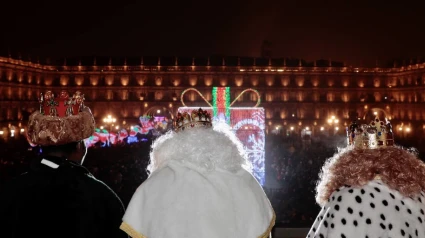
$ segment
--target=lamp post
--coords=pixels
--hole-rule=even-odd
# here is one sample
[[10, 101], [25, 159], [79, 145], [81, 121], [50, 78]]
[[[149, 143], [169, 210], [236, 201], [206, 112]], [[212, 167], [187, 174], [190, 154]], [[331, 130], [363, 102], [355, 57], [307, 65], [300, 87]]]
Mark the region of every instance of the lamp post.
[[330, 123], [331, 128], [334, 124], [335, 126], [334, 131], [335, 129], [334, 133], [339, 130], [338, 123], [339, 123], [339, 119], [334, 116], [331, 116], [327, 121], [329, 125]]
[[110, 146], [110, 133], [115, 122], [116, 122], [116, 118], [114, 118], [110, 115], [109, 115], [103, 119], [103, 122], [109, 124], [108, 139], [108, 146]]
[[11, 133], [11, 137], [14, 137], [15, 135], [15, 128], [13, 127], [12, 126], [10, 131]]

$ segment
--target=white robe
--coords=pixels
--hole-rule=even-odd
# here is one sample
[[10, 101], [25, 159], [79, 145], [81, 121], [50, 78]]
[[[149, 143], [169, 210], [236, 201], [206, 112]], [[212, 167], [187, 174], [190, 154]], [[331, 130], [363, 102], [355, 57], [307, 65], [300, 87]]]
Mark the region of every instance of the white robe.
[[375, 180], [360, 188], [347, 187], [343, 187], [335, 191], [331, 196], [328, 202], [321, 210], [307, 237], [328, 238], [401, 238], [425, 237], [425, 198], [423, 193], [411, 198], [402, 196], [399, 192], [391, 189], [379, 180]]
[[236, 174], [216, 168], [212, 171], [206, 171], [188, 163], [170, 161], [167, 165], [157, 170], [138, 188], [133, 196], [125, 214], [121, 228], [133, 237], [163, 238], [247, 238], [268, 237], [269, 233], [275, 222], [275, 215], [270, 203], [263, 190], [255, 178], [244, 169], [240, 169]]

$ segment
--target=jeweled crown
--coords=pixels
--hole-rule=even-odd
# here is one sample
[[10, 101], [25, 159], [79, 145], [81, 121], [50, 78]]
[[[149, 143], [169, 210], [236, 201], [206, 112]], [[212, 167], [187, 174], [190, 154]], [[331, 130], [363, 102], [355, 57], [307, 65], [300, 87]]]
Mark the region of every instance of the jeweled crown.
[[197, 110], [193, 110], [190, 114], [186, 112], [180, 113], [181, 112], [178, 113], [174, 122], [174, 130], [176, 131], [180, 131], [188, 129], [190, 129], [198, 127], [212, 127], [212, 122], [211, 115], [206, 111], [200, 108]]
[[354, 146], [355, 148], [366, 149], [373, 149], [381, 147], [392, 146], [394, 145], [394, 136], [392, 128], [390, 121], [385, 118], [385, 121], [381, 121], [377, 115], [374, 120], [367, 124], [358, 125], [355, 120], [347, 129], [347, 141], [348, 145]]
[[67, 91], [62, 90], [56, 98], [52, 91], [46, 91], [44, 95], [41, 93], [39, 97], [40, 109], [40, 113], [44, 115], [54, 116], [59, 117], [64, 117], [73, 115], [77, 115], [80, 111], [81, 112], [84, 106], [84, 99], [85, 101], [84, 95], [79, 91], [75, 92], [71, 98]]

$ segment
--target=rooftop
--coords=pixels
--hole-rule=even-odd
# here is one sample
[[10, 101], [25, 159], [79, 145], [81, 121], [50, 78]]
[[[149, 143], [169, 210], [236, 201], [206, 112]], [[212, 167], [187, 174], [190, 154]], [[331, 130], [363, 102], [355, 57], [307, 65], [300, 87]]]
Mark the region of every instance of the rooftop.
[[[47, 66], [125, 66], [138, 66], [142, 65], [147, 66], [231, 66], [261, 66], [284, 67], [346, 67], [345, 63], [340, 61], [336, 61], [329, 59], [320, 59], [312, 61], [307, 61], [303, 59], [297, 58], [282, 57], [278, 58], [251, 57], [225, 56], [218, 55], [206, 57], [172, 56], [131, 56], [125, 57], [103, 56], [92, 56], [53, 58], [41, 58], [28, 56], [24, 57], [18, 53], [14, 54], [9, 53], [5, 54], [0, 52], [0, 56], [28, 62], [36, 63]], [[379, 68], [388, 68], [399, 67], [418, 64], [425, 63], [425, 59], [418, 57], [410, 60], [402, 59], [396, 59], [383, 63], [379, 64]], [[355, 67], [362, 67], [360, 66], [352, 66]]]

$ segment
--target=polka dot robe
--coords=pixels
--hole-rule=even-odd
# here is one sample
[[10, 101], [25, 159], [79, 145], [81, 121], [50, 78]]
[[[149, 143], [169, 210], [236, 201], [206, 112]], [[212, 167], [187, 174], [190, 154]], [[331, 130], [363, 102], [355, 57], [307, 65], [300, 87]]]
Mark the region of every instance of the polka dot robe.
[[307, 236], [309, 238], [391, 238], [405, 238], [425, 237], [425, 201], [424, 192], [414, 197], [404, 197], [398, 192], [389, 188], [379, 180], [375, 180], [360, 188], [356, 188], [348, 186], [342, 187], [338, 189], [332, 194], [327, 203], [320, 212]]

